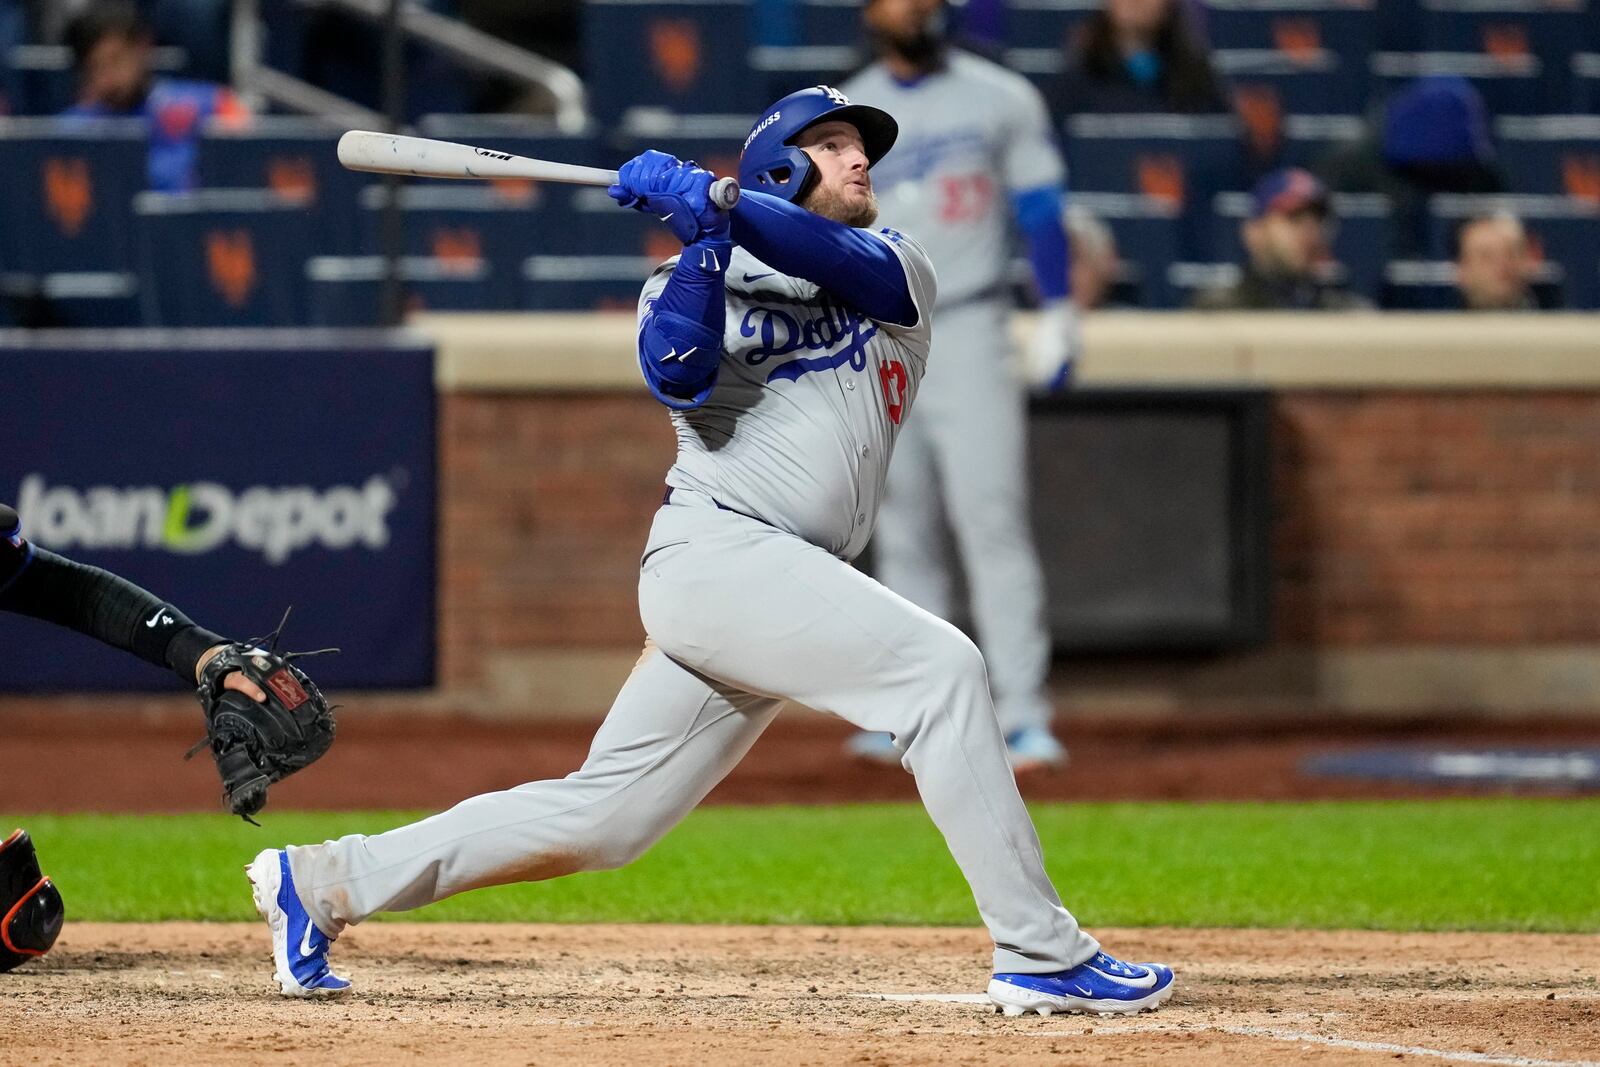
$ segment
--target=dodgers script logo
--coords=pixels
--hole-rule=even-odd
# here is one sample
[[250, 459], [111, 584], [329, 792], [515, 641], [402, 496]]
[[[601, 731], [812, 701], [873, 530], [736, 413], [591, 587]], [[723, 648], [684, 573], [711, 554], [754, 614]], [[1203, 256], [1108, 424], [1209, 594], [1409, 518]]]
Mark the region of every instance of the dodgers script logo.
[[767, 383], [779, 380], [796, 380], [808, 373], [836, 368], [848, 363], [854, 371], [863, 371], [867, 365], [866, 344], [877, 334], [878, 326], [858, 313], [826, 301], [821, 314], [805, 320], [785, 310], [760, 305], [749, 308], [740, 324], [740, 335], [746, 338], [759, 338], [760, 343], [746, 352], [744, 357], [749, 366], [759, 366], [772, 358], [803, 350], [826, 352], [823, 356], [793, 359], [773, 368], [767, 375]]

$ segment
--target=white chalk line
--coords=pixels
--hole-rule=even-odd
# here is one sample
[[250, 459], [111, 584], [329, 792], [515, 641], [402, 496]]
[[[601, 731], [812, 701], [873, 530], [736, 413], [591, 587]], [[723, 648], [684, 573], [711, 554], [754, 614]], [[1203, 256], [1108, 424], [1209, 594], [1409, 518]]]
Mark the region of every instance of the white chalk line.
[[[1123, 1023], [1113, 1016], [1079, 1016], [1107, 1029], [1106, 1033], [1173, 1034], [1210, 1032], [1291, 1042], [1304, 1042], [1351, 1050], [1379, 1052], [1507, 1067], [1600, 1067], [1600, 1061], [1585, 1060], [1577, 1061], [1534, 1058], [1467, 1051], [1458, 1051], [1337, 1037], [1301, 1031], [1265, 1027], [1198, 1024]], [[925, 1002], [993, 1006], [984, 994], [855, 994], [861, 998], [899, 1002]], [[1074, 1036], [1072, 1031], [1037, 1030], [1019, 1031], [1018, 1036], [1057, 1039], [1064, 1036]], [[968, 1030], [973, 1036], [993, 1036], [993, 1030]]]

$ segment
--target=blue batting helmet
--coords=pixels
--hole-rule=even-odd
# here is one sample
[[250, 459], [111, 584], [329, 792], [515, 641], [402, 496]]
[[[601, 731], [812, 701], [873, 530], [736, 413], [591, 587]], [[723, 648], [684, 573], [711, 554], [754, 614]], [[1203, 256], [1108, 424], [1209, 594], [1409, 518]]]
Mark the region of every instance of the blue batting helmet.
[[799, 201], [816, 175], [808, 155], [792, 143], [805, 129], [824, 121], [844, 121], [854, 126], [861, 136], [870, 167], [889, 151], [896, 139], [899, 126], [889, 114], [875, 107], [851, 103], [843, 93], [829, 86], [821, 85], [791, 93], [770, 106], [752, 128], [741, 151], [738, 179], [741, 187], [774, 195], [790, 201]]

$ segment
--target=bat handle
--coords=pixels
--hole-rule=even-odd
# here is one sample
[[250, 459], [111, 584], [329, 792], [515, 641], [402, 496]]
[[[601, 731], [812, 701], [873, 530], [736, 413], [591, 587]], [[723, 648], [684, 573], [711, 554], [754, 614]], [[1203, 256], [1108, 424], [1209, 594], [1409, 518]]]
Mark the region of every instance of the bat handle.
[[725, 177], [719, 179], [712, 184], [709, 191], [709, 198], [713, 204], [724, 211], [731, 210], [737, 203], [741, 195], [740, 187], [735, 179], [730, 177]]

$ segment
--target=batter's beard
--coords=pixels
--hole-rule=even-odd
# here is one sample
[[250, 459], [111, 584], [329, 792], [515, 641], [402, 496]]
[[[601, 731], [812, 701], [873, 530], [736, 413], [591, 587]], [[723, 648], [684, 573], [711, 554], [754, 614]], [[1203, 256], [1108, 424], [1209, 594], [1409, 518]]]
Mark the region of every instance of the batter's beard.
[[806, 194], [801, 206], [814, 213], [852, 227], [860, 228], [869, 227], [877, 220], [879, 209], [875, 194], [869, 190], [867, 199], [863, 202], [847, 202], [839, 190], [819, 184]]

